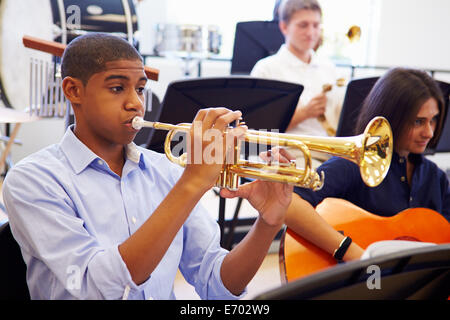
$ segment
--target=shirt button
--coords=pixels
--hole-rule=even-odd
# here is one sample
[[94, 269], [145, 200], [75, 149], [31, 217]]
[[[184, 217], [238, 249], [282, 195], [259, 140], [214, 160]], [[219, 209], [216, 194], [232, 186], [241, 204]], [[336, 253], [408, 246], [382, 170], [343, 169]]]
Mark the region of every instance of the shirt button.
[[133, 215], [132, 220], [132, 221], [135, 225], [137, 221], [137, 220]]
[[411, 203], [413, 201], [413, 197], [410, 197], [409, 201], [410, 200]]
[[406, 179], [403, 175], [400, 179], [403, 183]]
[[103, 165], [105, 163], [101, 160], [99, 160], [96, 162], [100, 165]]
[[404, 159], [402, 158], [400, 158], [399, 161], [399, 163], [404, 163]]

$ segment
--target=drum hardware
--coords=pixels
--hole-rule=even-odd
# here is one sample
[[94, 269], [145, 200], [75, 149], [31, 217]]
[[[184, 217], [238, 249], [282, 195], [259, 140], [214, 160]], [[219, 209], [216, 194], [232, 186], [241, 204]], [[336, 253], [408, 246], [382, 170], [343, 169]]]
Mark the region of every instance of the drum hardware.
[[38, 59], [31, 58], [30, 65], [30, 98], [28, 112], [42, 118], [53, 118], [51, 117], [61, 118], [65, 117], [67, 110], [70, 110], [70, 105], [68, 101], [65, 97], [61, 86], [62, 82], [60, 68], [60, 64], [56, 64], [44, 62]]
[[[11, 139], [10, 137], [6, 136], [0, 136], [0, 140], [3, 142], [4, 142], [8, 143]], [[13, 142], [15, 145], [19, 145], [21, 146], [23, 144], [21, 140], [15, 139], [14, 138]]]
[[[14, 128], [11, 133], [7, 136], [1, 136], [0, 139], [1, 141], [7, 143], [3, 148], [3, 145], [1, 149], [0, 164], [0, 173], [4, 172], [6, 162], [13, 144], [19, 145], [23, 144], [19, 140], [15, 140], [22, 123], [36, 121], [40, 119], [39, 117], [35, 116], [23, 111], [19, 111], [11, 108], [0, 108], [0, 123], [4, 123], [8, 126], [10, 124], [15, 123]], [[9, 168], [11, 165], [9, 163]]]
[[129, 1], [127, 0], [121, 0], [122, 4], [126, 21], [127, 31], [127, 37], [128, 41], [132, 46], [133, 44], [133, 27], [132, 14], [130, 8]]
[[[134, 39], [134, 32], [138, 30], [136, 10], [133, 1], [127, 0], [111, 0], [107, 1], [95, 0], [50, 0], [53, 17], [53, 23], [57, 28], [57, 32], [53, 39], [64, 44], [68, 43], [82, 32], [102, 32], [115, 33], [133, 45]], [[74, 23], [70, 22], [77, 21]]]
[[156, 32], [155, 37], [154, 53], [158, 56], [174, 57], [182, 60], [184, 64], [182, 68], [185, 76], [191, 75], [192, 64], [199, 65], [201, 60], [220, 53], [221, 37], [218, 26], [205, 26], [190, 24], [184, 24], [180, 25], [172, 24], [160, 24], [155, 25]]
[[[39, 38], [25, 35], [23, 38], [23, 44], [25, 47], [37, 50], [44, 52], [49, 53], [55, 56], [60, 57], [62, 56], [66, 46], [62, 44], [57, 42], [44, 40]], [[144, 66], [144, 71], [147, 77], [151, 80], [158, 81], [159, 75], [159, 70], [148, 66]]]
[[[32, 114], [42, 117], [64, 117], [73, 114], [70, 103], [65, 97], [61, 86], [62, 82], [60, 68], [60, 64], [49, 64], [32, 58], [30, 64], [30, 98], [28, 111]], [[38, 38], [27, 36], [23, 36], [23, 43], [25, 47], [30, 48], [49, 53], [60, 58], [64, 51], [66, 46], [56, 42], [43, 40]], [[144, 71], [149, 79], [157, 81], [159, 76], [159, 70], [144, 65]], [[146, 99], [147, 110], [151, 110], [151, 99]], [[150, 90], [146, 89], [146, 98]]]
[[[368, 187], [375, 187], [381, 183], [389, 170], [393, 149], [393, 138], [391, 128], [388, 121], [382, 117], [374, 117], [366, 127], [363, 134], [351, 137], [326, 137], [308, 136], [252, 130], [247, 130], [243, 139], [245, 142], [293, 148], [302, 152], [304, 156], [304, 168], [297, 168], [295, 161], [287, 164], [270, 165], [239, 159], [240, 151], [239, 143], [234, 145], [231, 163], [225, 163], [219, 178], [216, 183], [217, 187], [234, 190], [238, 188], [240, 177], [245, 177], [292, 184], [296, 186], [318, 190], [323, 187], [324, 179], [323, 171], [320, 176], [312, 167], [310, 150], [321, 152], [341, 157], [355, 163], [359, 166], [362, 179]], [[145, 121], [140, 117], [135, 117], [132, 122], [133, 128], [140, 130], [143, 126], [161, 130], [168, 130], [164, 146], [165, 153], [169, 160], [183, 167], [187, 166], [187, 154], [185, 153], [178, 157], [174, 156], [171, 149], [171, 142], [174, 135], [178, 132], [189, 132], [191, 127], [191, 123], [184, 123], [175, 125], [158, 122]]]
[[155, 26], [156, 33], [155, 37], [154, 54], [159, 55], [174, 54], [180, 56], [192, 55], [201, 58], [206, 57], [211, 54], [220, 54], [221, 39], [221, 35], [218, 27], [213, 25], [205, 26], [190, 24], [184, 24], [180, 25], [172, 24], [164, 24], [160, 23]]
[[220, 53], [220, 49], [222, 42], [222, 35], [221, 35], [218, 27], [216, 26], [208, 26], [208, 52], [217, 55]]

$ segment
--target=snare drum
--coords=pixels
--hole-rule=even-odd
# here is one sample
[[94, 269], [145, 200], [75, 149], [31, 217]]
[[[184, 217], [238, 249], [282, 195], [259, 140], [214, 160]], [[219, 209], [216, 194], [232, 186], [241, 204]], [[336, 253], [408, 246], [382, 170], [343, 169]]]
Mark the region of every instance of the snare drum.
[[186, 24], [179, 25], [175, 24], [156, 24], [156, 37], [154, 49], [155, 54], [160, 55], [173, 53], [181, 55], [207, 56], [211, 54], [216, 54], [220, 53], [221, 39], [218, 26], [206, 26]]

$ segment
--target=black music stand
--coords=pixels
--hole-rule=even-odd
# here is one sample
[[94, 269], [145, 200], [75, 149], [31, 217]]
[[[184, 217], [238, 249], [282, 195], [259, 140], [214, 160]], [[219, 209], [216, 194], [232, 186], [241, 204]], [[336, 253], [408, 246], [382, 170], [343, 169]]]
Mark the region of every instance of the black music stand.
[[[257, 296], [257, 300], [295, 300], [299, 299], [326, 300], [401, 300], [410, 299], [414, 300], [433, 299], [446, 300], [450, 295], [450, 244], [443, 244], [396, 252], [364, 260], [353, 261], [333, 267], [287, 284]], [[377, 266], [380, 274], [378, 287], [374, 286]]]
[[445, 115], [443, 129], [439, 138], [438, 142], [434, 151], [437, 152], [450, 152], [450, 121], [449, 108], [450, 88], [450, 84], [442, 81], [438, 81], [438, 82], [443, 93], [445, 106]]
[[261, 59], [276, 53], [284, 42], [284, 37], [279, 28], [278, 21], [250, 21], [246, 22], [239, 22], [236, 26], [235, 38], [231, 66], [231, 74], [236, 75], [245, 75], [250, 73], [257, 61]]
[[[339, 137], [352, 136], [356, 133], [354, 131], [359, 113], [365, 99], [378, 79], [378, 77], [355, 79], [349, 82], [347, 87], [336, 135]], [[429, 147], [426, 152], [428, 154], [432, 154], [436, 152], [450, 152], [450, 116], [448, 116], [449, 99], [450, 91], [450, 84], [445, 82], [436, 80], [436, 81], [440, 87], [444, 97], [444, 126], [436, 146]]]
[[355, 133], [354, 131], [359, 114], [360, 110], [365, 99], [374, 85], [378, 78], [379, 77], [371, 77], [373, 78], [354, 79], [348, 83], [344, 99], [339, 121], [337, 129], [336, 136], [341, 137], [353, 136]]
[[[206, 78], [183, 80], [170, 83], [161, 105], [161, 113], [158, 121], [174, 124], [192, 122], [199, 109], [211, 107], [226, 107], [232, 110], [242, 110], [242, 117], [249, 129], [268, 129], [266, 130], [277, 129], [281, 132], [285, 132], [294, 112], [303, 89], [302, 85], [274, 80], [262, 79], [251, 77], [232, 77]], [[154, 129], [147, 148], [162, 153], [164, 152], [164, 143], [167, 132]], [[224, 234], [225, 214], [225, 199], [221, 197], [219, 207], [219, 223], [222, 235]], [[239, 199], [230, 229], [229, 240], [226, 246], [222, 237], [222, 245], [231, 249], [231, 239], [242, 199]]]

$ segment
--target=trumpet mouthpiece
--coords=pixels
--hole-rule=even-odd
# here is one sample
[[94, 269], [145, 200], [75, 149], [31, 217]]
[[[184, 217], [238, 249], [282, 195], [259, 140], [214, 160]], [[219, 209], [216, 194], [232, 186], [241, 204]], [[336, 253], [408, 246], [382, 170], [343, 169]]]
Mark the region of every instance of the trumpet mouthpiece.
[[144, 121], [142, 117], [139, 117], [137, 116], [133, 118], [132, 123], [132, 127], [137, 130], [140, 130], [143, 126]]

